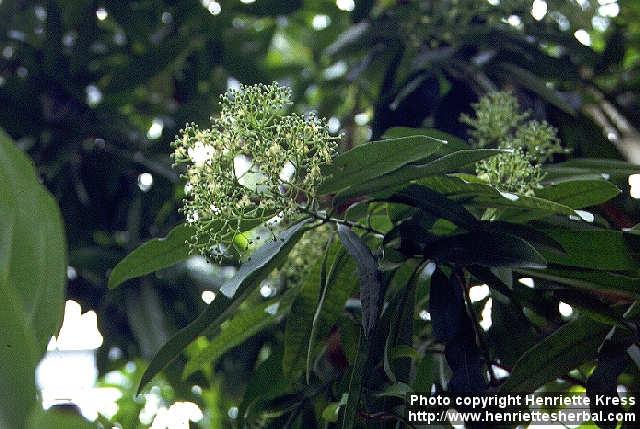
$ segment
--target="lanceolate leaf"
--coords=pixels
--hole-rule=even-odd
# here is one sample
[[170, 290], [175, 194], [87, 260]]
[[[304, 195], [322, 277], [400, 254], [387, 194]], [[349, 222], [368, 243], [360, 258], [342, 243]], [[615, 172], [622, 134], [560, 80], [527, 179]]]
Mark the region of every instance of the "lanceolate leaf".
[[174, 228], [163, 238], [158, 238], [150, 240], [138, 247], [117, 264], [111, 272], [108, 283], [108, 288], [115, 288], [127, 280], [138, 277], [166, 268], [186, 259], [189, 257], [189, 250], [186, 242], [190, 237], [192, 233], [191, 229], [188, 224], [180, 224]]
[[475, 217], [461, 205], [447, 198], [441, 194], [423, 186], [411, 185], [385, 199], [390, 201], [404, 204], [418, 208], [438, 218], [446, 219], [457, 225], [469, 230], [477, 228], [479, 223]]
[[234, 277], [222, 286], [221, 292], [211, 304], [192, 322], [172, 337], [160, 350], [154, 357], [145, 371], [141, 379], [138, 390], [139, 391], [159, 372], [181, 353], [185, 347], [189, 344], [211, 325], [219, 326], [226, 320], [233, 315], [239, 306], [264, 276], [268, 274], [284, 260], [293, 246], [300, 237], [308, 220], [303, 220], [284, 231], [273, 240], [266, 243], [255, 252], [251, 259], [240, 268]]
[[527, 351], [516, 363], [510, 376], [500, 389], [501, 393], [518, 392], [531, 392], [546, 383], [564, 375], [573, 369], [595, 358], [599, 347], [610, 328], [607, 324], [601, 324], [585, 317], [581, 317], [563, 326]]
[[431, 177], [419, 181], [420, 184], [444, 195], [453, 200], [469, 206], [473, 206], [481, 208], [524, 209], [527, 214], [533, 211], [542, 212], [543, 216], [549, 214], [561, 214], [570, 215], [574, 214], [574, 210], [567, 205], [537, 197], [527, 196], [501, 192], [493, 186], [476, 181], [471, 181], [474, 177], [453, 176], [443, 176]]
[[553, 252], [564, 254], [564, 250], [561, 244], [551, 236], [524, 224], [517, 224], [499, 221], [492, 221], [490, 222], [483, 222], [484, 229], [489, 232], [504, 232], [518, 237], [534, 245], [539, 248]]
[[208, 345], [195, 356], [190, 359], [185, 368], [183, 373], [185, 377], [200, 369], [210, 365], [218, 359], [227, 351], [241, 344], [267, 327], [277, 322], [283, 314], [287, 312], [291, 305], [294, 290], [290, 290], [279, 299], [254, 303], [249, 302], [247, 306], [242, 306], [220, 329], [218, 334], [209, 341]]
[[309, 272], [299, 288], [298, 294], [294, 300], [291, 307], [291, 311], [287, 318], [284, 331], [284, 350], [282, 362], [282, 370], [284, 375], [288, 378], [292, 379], [297, 378], [305, 368], [305, 363], [310, 332], [312, 328], [314, 312], [318, 301], [319, 292], [321, 287], [321, 272], [323, 264], [323, 260], [317, 260]]
[[56, 334], [62, 317], [66, 274], [66, 244], [60, 213], [55, 201], [37, 179], [32, 163], [0, 129], [0, 297], [0, 421], [0, 428], [25, 428], [26, 420], [33, 406], [37, 406], [34, 373], [38, 361], [44, 353], [51, 336]]
[[446, 141], [447, 145], [442, 148], [443, 153], [448, 153], [463, 150], [470, 149], [470, 146], [463, 140], [457, 137], [434, 128], [421, 128], [399, 127], [394, 127], [385, 131], [383, 138], [396, 138], [422, 135], [434, 138], [440, 140]]
[[535, 196], [559, 203], [570, 207], [576, 209], [592, 206], [605, 202], [615, 197], [621, 192], [616, 186], [609, 182], [604, 180], [577, 180], [573, 181], [567, 181], [552, 185], [547, 186], [537, 191]]
[[[615, 397], [617, 394], [618, 378], [624, 371], [631, 360], [627, 354], [627, 350], [633, 343], [635, 339], [631, 335], [627, 335], [618, 327], [613, 327], [600, 347], [597, 359], [597, 364], [593, 372], [587, 381], [586, 388], [587, 395], [592, 401], [591, 412], [618, 413], [624, 411], [619, 404], [604, 404], [598, 403], [597, 396], [602, 395], [606, 395]], [[599, 427], [603, 429], [614, 429], [618, 426], [616, 422], [600, 422]]]
[[600, 290], [606, 290], [619, 293], [622, 296], [640, 298], [640, 277], [632, 277], [627, 275], [606, 271], [592, 270], [581, 268], [575, 268], [563, 266], [550, 266], [543, 270], [518, 268], [517, 271], [527, 276], [551, 280], [557, 283], [578, 288]]
[[467, 150], [461, 150], [447, 154], [439, 158], [425, 163], [406, 165], [396, 170], [376, 178], [372, 180], [350, 186], [337, 194], [334, 200], [334, 205], [339, 205], [345, 200], [366, 194], [371, 195], [381, 192], [400, 188], [415, 180], [446, 173], [459, 171], [483, 159], [488, 158], [504, 151], [496, 149], [471, 149]]
[[473, 322], [467, 313], [463, 296], [465, 292], [462, 288], [461, 281], [457, 273], [453, 274], [448, 279], [441, 270], [436, 270], [431, 279], [431, 287], [429, 293], [429, 309], [431, 316], [433, 332], [436, 339], [445, 344], [445, 356], [452, 373], [447, 389], [453, 393], [470, 393], [484, 391], [485, 385], [481, 353], [477, 346]]
[[222, 285], [220, 289], [221, 293], [229, 298], [234, 297], [239, 289], [246, 290], [246, 285], [256, 281], [272, 270], [275, 266], [279, 265], [286, 256], [291, 248], [301, 236], [303, 232], [303, 228], [309, 221], [308, 219], [299, 222], [281, 233], [277, 236], [256, 250], [249, 260], [240, 267], [234, 277]]
[[412, 136], [393, 139], [376, 141], [360, 145], [349, 151], [342, 154], [335, 159], [326, 172], [329, 177], [325, 180], [320, 189], [321, 193], [325, 194], [338, 191], [348, 186], [364, 182], [392, 171], [408, 163], [427, 158], [447, 143], [427, 136]]
[[545, 166], [546, 180], [557, 180], [570, 179], [573, 177], [581, 175], [596, 175], [602, 178], [610, 178], [619, 181], [626, 181], [629, 175], [636, 173], [640, 170], [640, 166], [620, 160], [609, 159], [578, 158], [564, 162]]
[[[149, 274], [174, 265], [188, 258], [190, 254], [187, 241], [194, 232], [188, 223], [183, 223], [173, 228], [166, 237], [149, 240], [134, 250], [115, 266], [110, 275], [108, 283], [108, 288], [115, 288], [127, 280]], [[239, 225], [240, 230], [250, 230], [268, 219], [268, 215], [255, 219], [243, 220]], [[223, 226], [220, 221], [219, 228]], [[211, 229], [216, 228], [212, 224]]]
[[360, 281], [360, 297], [362, 304], [362, 322], [365, 336], [368, 338], [374, 329], [381, 311], [382, 301], [382, 284], [376, 261], [370, 250], [360, 237], [345, 225], [338, 224], [338, 234], [342, 243], [347, 251], [354, 259], [358, 268], [358, 272]]
[[434, 337], [439, 341], [446, 343], [457, 334], [460, 329], [461, 316], [465, 310], [463, 296], [463, 291], [459, 288], [455, 282], [451, 282], [440, 270], [436, 270], [431, 277], [431, 284], [429, 294], [429, 310]]
[[[352, 291], [349, 287], [350, 283], [348, 279], [342, 278], [341, 289], [336, 290], [334, 287], [336, 285], [337, 275], [341, 268], [347, 268], [351, 269], [350, 273], [352, 274], [354, 270], [354, 266], [350, 264], [351, 260], [345, 261], [347, 258], [344, 250], [342, 248], [335, 250], [335, 258], [330, 262], [327, 254], [322, 262], [322, 270], [320, 278], [320, 286], [321, 284], [320, 296], [313, 316], [312, 327], [311, 331], [308, 336], [308, 340], [306, 366], [307, 382], [309, 382], [309, 377], [316, 340], [319, 337], [329, 333], [330, 329], [344, 309], [344, 303], [350, 295]], [[327, 305], [332, 307], [327, 311], [326, 307]], [[332, 261], [332, 266], [328, 266]]]
[[512, 267], [545, 268], [546, 260], [537, 252], [535, 248], [525, 241], [512, 235], [498, 232], [475, 231], [444, 238], [430, 245], [426, 250], [426, 256], [442, 262], [464, 265], [469, 265], [473, 264], [490, 267]]
[[640, 237], [619, 231], [599, 229], [577, 231], [558, 228], [551, 228], [543, 230], [546, 234], [553, 237], [565, 250], [566, 254], [561, 254], [546, 252], [544, 254], [549, 263], [590, 269], [620, 271], [635, 271], [640, 269]]
[[250, 409], [258, 411], [260, 402], [269, 400], [278, 396], [285, 394], [290, 388], [290, 382], [282, 373], [282, 350], [277, 347], [265, 361], [259, 364], [248, 381], [248, 385], [239, 408], [238, 420], [241, 427], [245, 427], [245, 419], [250, 420], [252, 416], [248, 415]]
[[342, 429], [352, 429], [356, 426], [357, 412], [359, 407], [362, 391], [363, 380], [367, 373], [367, 363], [369, 359], [370, 343], [363, 330], [360, 336], [358, 350], [356, 359], [351, 371], [351, 376], [349, 386], [349, 391], [342, 422]]

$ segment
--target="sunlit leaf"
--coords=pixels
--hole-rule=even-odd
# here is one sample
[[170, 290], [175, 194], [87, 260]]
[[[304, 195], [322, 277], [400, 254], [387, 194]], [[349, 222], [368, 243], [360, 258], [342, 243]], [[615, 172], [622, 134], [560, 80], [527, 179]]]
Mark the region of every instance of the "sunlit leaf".
[[453, 172], [457, 172], [482, 160], [503, 152], [503, 150], [493, 149], [474, 149], [472, 150], [461, 150], [449, 153], [443, 156], [425, 163], [414, 164], [406, 165], [394, 171], [360, 184], [355, 184], [339, 192], [334, 199], [334, 205], [339, 205], [344, 201], [348, 199], [363, 195], [375, 195], [381, 192], [397, 189], [407, 185], [413, 181], [427, 177]]
[[325, 172], [329, 177], [323, 182], [319, 191], [324, 194], [336, 192], [346, 187], [365, 182], [401, 167], [406, 164], [427, 158], [432, 154], [438, 151], [446, 142], [429, 137], [416, 135], [418, 136], [405, 137], [371, 142], [360, 145], [338, 156]]

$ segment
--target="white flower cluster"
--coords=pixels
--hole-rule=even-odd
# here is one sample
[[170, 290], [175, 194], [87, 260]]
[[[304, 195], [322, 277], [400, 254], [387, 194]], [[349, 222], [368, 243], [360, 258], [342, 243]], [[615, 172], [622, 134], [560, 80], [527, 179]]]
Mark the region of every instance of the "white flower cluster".
[[221, 111], [219, 117], [212, 119], [211, 128], [201, 129], [194, 124], [186, 126], [176, 138], [174, 157], [176, 164], [185, 164], [186, 194], [183, 210], [187, 219], [194, 227], [194, 236], [191, 242], [193, 251], [214, 259], [221, 249], [242, 251], [247, 243], [242, 233], [276, 215], [285, 221], [299, 214], [301, 209], [313, 206], [317, 187], [322, 181], [321, 167], [331, 162], [336, 150], [336, 139], [330, 136], [325, 120], [312, 115], [285, 114], [285, 109], [290, 103], [290, 90], [275, 83], [270, 85], [242, 86], [238, 89], [229, 91], [221, 97]]

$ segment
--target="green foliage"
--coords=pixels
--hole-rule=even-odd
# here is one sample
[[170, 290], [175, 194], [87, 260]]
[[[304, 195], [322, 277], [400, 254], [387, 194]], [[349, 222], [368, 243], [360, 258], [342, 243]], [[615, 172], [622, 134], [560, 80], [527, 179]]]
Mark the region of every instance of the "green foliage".
[[434, 153], [437, 153], [446, 142], [426, 136], [410, 136], [390, 139], [363, 144], [337, 157], [326, 173], [328, 177], [321, 187], [321, 192], [326, 193], [335, 192], [347, 187], [364, 183], [385, 173], [391, 172], [409, 163], [425, 159]]
[[301, 221], [275, 237], [259, 249], [249, 262], [243, 265], [237, 274], [220, 288], [221, 295], [213, 303], [192, 322], [172, 337], [158, 352], [149, 365], [142, 376], [139, 386], [139, 391], [159, 372], [180, 354], [184, 348], [211, 326], [217, 327], [231, 317], [242, 303], [258, 285], [260, 281], [283, 262], [291, 248], [300, 237], [306, 221]]
[[[34, 377], [36, 365], [44, 353], [51, 336], [56, 333], [61, 322], [63, 308], [66, 268], [66, 243], [59, 210], [55, 201], [37, 180], [31, 160], [0, 130], [0, 216], [3, 220], [0, 229], [0, 321], [0, 362], [0, 427], [27, 427], [27, 420], [34, 409], [37, 413], [41, 407], [37, 403]], [[31, 427], [46, 427], [35, 423]]]
[[192, 234], [191, 227], [187, 224], [182, 224], [177, 226], [168, 233], [166, 237], [158, 239], [151, 240], [145, 243], [124, 258], [110, 273], [108, 287], [115, 288], [127, 280], [145, 275], [173, 265], [186, 259], [189, 255], [188, 248], [186, 243]]
[[595, 322], [588, 318], [581, 318], [573, 321], [560, 328], [547, 338], [530, 349], [517, 361], [509, 378], [500, 388], [501, 392], [529, 392], [534, 390], [546, 383], [552, 381], [584, 363], [596, 358], [598, 349], [609, 329], [606, 325]]
[[[546, 186], [537, 184], [539, 197], [509, 194], [475, 176], [462, 173], [459, 169], [472, 164], [477, 152], [464, 149], [447, 152], [440, 141], [425, 140], [405, 129], [406, 136], [383, 140], [353, 149], [337, 159], [326, 171], [332, 174], [323, 187], [323, 192], [340, 190], [332, 204], [337, 207], [352, 188], [365, 197], [362, 210], [350, 210], [348, 219], [330, 217], [323, 211], [309, 212], [307, 226], [314, 238], [289, 257], [291, 265], [306, 257], [307, 264], [296, 263], [298, 276], [284, 275], [285, 285], [276, 298], [261, 299], [235, 290], [246, 274], [262, 279], [281, 264], [260, 262], [280, 254], [285, 261], [288, 251], [269, 248], [288, 245], [286, 239], [262, 246], [243, 264], [235, 278], [221, 287], [221, 294], [199, 318], [170, 341], [153, 360], [143, 379], [145, 383], [194, 339], [206, 332], [212, 339], [199, 341], [196, 354], [191, 353], [185, 368], [186, 376], [198, 370], [211, 375], [212, 363], [284, 318], [281, 366], [260, 377], [285, 377], [287, 381], [246, 400], [245, 415], [253, 422], [277, 424], [285, 416], [293, 420], [306, 406], [314, 389], [331, 384], [343, 400], [324, 405], [322, 419], [341, 422], [342, 427], [357, 427], [359, 409], [383, 406], [375, 401], [408, 391], [413, 366], [432, 359], [428, 352], [423, 356], [413, 348], [432, 335], [444, 348], [444, 357], [452, 373], [442, 373], [450, 392], [482, 392], [490, 388], [484, 375], [495, 352], [507, 362], [518, 361], [502, 390], [530, 391], [593, 359], [606, 331], [623, 320], [600, 299], [558, 289], [552, 299], [567, 299], [582, 315], [545, 338], [537, 333], [538, 325], [553, 322], [559, 317], [536, 301], [537, 291], [515, 286], [519, 275], [528, 275], [544, 286], [550, 281], [579, 290], [608, 290], [624, 296], [637, 296], [629, 282], [640, 282], [634, 256], [640, 249], [635, 235], [588, 224], [594, 220], [577, 209], [605, 202], [620, 193], [615, 186], [603, 180], [585, 180], [583, 175]], [[505, 335], [499, 328], [479, 334], [483, 340], [469, 333], [481, 332], [465, 293], [468, 283], [485, 281], [504, 297], [496, 320], [506, 325], [517, 317], [519, 329], [538, 337], [521, 344], [520, 355], [513, 356], [507, 347], [501, 347], [493, 335]], [[359, 298], [355, 316], [361, 323], [358, 351], [351, 350], [342, 337], [354, 339], [345, 304], [353, 289], [347, 280], [358, 269]], [[538, 132], [549, 138], [549, 129], [540, 130], [534, 122], [513, 135], [533, 153]], [[427, 299], [431, 316], [431, 329], [425, 331], [413, 317]], [[343, 246], [353, 259], [350, 269], [343, 249], [328, 243], [327, 224], [335, 226]], [[422, 150], [383, 158], [380, 148], [404, 150], [409, 141]], [[428, 297], [419, 297], [417, 273], [432, 284]], [[405, 173], [410, 168], [421, 169], [439, 163], [451, 167], [422, 174]], [[372, 369], [379, 364], [385, 369], [382, 380]], [[366, 164], [376, 165], [374, 171], [361, 172]], [[264, 312], [278, 302], [278, 310], [268, 314]], [[436, 271], [418, 268], [435, 263]], [[484, 348], [489, 342], [497, 346], [492, 352]], [[527, 374], [535, 363], [536, 378]], [[622, 284], [616, 282], [622, 275], [629, 276]], [[443, 161], [462, 153], [455, 162]], [[284, 234], [293, 238], [297, 233], [292, 230]], [[271, 358], [262, 365], [277, 365]], [[608, 248], [606, 255], [597, 249]], [[425, 141], [427, 152], [419, 145]], [[287, 273], [286, 265], [278, 272]]]

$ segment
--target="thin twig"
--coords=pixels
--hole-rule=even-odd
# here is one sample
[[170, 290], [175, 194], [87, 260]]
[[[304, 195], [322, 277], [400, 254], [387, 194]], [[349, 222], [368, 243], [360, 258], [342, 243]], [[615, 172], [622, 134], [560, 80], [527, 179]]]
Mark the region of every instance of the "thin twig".
[[324, 216], [319, 213], [309, 209], [303, 208], [304, 211], [315, 219], [322, 221], [324, 223], [328, 222], [332, 222], [344, 225], [353, 228], [358, 228], [374, 234], [380, 235], [384, 235], [384, 233], [371, 227], [360, 224], [359, 223], [343, 219], [332, 217]]

